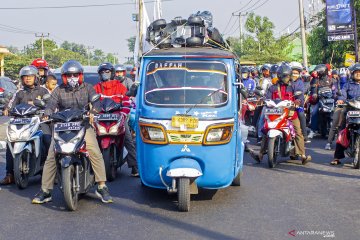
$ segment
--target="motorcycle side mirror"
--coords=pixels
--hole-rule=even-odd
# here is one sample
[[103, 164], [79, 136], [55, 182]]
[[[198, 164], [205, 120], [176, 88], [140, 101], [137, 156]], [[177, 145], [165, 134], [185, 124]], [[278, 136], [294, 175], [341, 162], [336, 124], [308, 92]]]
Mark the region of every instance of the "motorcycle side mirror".
[[245, 99], [248, 98], [249, 95], [246, 89], [244, 88], [240, 88], [240, 92], [241, 94]]
[[45, 101], [48, 101], [51, 97], [51, 95], [49, 94], [45, 94], [42, 99]]
[[261, 97], [263, 96], [263, 94], [261, 90], [257, 89], [254, 91], [255, 94]]
[[91, 102], [92, 103], [93, 103], [100, 99], [101, 95], [100, 94], [96, 94], [92, 96], [90, 100]]
[[299, 96], [304, 92], [300, 91], [296, 91], [294, 94], [294, 96]]
[[33, 102], [36, 107], [43, 108], [46, 106], [45, 102], [43, 100], [35, 99]]
[[342, 96], [342, 95], [341, 91], [337, 91], [336, 94], [338, 96]]
[[257, 86], [256, 89], [261, 91], [262, 89], [262, 87], [261, 86]]

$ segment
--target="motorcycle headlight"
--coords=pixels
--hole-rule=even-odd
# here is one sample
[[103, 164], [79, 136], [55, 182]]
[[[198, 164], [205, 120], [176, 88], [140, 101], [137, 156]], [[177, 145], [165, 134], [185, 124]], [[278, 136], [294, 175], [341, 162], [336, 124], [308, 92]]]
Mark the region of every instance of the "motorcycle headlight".
[[143, 123], [139, 123], [142, 140], [146, 143], [159, 144], [166, 144], [168, 143], [167, 136], [166, 138], [164, 127], [158, 124], [151, 124]]
[[116, 135], [118, 132], [118, 130], [120, 123], [118, 123], [116, 124], [109, 129], [109, 134], [114, 135]]
[[106, 128], [102, 126], [99, 124], [97, 124], [97, 128], [98, 128], [99, 135], [106, 135], [107, 133], [107, 132]]
[[66, 142], [62, 139], [60, 138], [59, 134], [55, 132], [54, 135], [54, 140], [58, 141], [58, 143], [60, 147], [62, 152], [65, 153], [69, 154], [74, 152], [77, 144], [82, 138], [84, 134], [85, 129], [82, 129], [75, 137], [68, 142]]
[[225, 144], [231, 141], [232, 133], [234, 124], [218, 124], [220, 125], [209, 126], [205, 132], [205, 135], [203, 143], [205, 145], [214, 145]]

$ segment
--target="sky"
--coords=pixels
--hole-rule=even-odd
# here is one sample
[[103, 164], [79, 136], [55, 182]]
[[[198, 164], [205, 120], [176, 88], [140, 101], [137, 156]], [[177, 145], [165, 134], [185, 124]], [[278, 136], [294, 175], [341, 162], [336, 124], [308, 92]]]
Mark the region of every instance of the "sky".
[[[60, 44], [65, 40], [101, 49], [107, 53], [115, 53], [121, 63], [133, 54], [128, 52], [127, 39], [136, 34], [136, 23], [132, 21], [132, 14], [138, 12], [132, 0], [17, 0], [0, 0], [0, 45], [13, 46], [22, 49], [25, 45], [33, 43], [36, 39], [34, 32], [50, 33], [49, 38]], [[206, 10], [212, 12], [214, 25], [226, 36], [239, 36], [239, 22], [237, 17], [231, 17], [233, 12], [243, 8], [243, 10], [256, 8], [253, 13], [262, 16], [267, 16], [275, 25], [275, 35], [278, 36], [282, 32], [293, 31], [299, 27], [299, 15], [298, 0], [167, 0], [162, 1], [163, 18], [170, 22], [174, 17], [181, 16], [186, 19], [190, 14]], [[117, 6], [74, 8], [32, 9], [10, 10], [5, 8], [61, 6], [66, 6], [100, 4], [113, 4], [111, 3], [124, 4]], [[151, 21], [152, 19], [154, 3], [149, 0], [145, 0], [145, 5]], [[305, 16], [311, 13], [309, 6], [310, 2], [316, 2], [320, 0], [304, 0]], [[8, 32], [9, 27], [25, 30], [20, 33]]]

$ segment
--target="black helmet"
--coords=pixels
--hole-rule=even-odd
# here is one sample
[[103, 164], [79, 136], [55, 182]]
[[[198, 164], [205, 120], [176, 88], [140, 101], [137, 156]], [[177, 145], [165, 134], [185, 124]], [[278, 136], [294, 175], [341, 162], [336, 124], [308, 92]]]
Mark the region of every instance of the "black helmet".
[[[97, 71], [99, 75], [101, 81], [105, 81], [109, 80], [114, 79], [115, 74], [115, 70], [114, 66], [110, 63], [109, 62], [105, 62], [105, 63], [100, 64]], [[110, 71], [110, 75], [106, 74], [102, 75], [101, 72], [103, 71]]]
[[270, 69], [270, 73], [277, 73], [277, 68], [278, 70], [279, 65], [275, 64], [273, 65], [272, 65]]
[[333, 71], [332, 69], [332, 75], [339, 75], [339, 74], [338, 70], [334, 69]]
[[81, 84], [82, 84], [83, 80], [83, 74], [84, 70], [82, 66], [78, 61], [74, 60], [70, 60], [66, 62], [65, 62], [62, 67], [61, 70], [61, 76], [64, 84], [67, 85], [67, 80], [66, 75], [69, 74], [79, 74], [79, 79], [78, 83]]
[[316, 66], [314, 70], [315, 71], [318, 73], [319, 77], [322, 77], [327, 75], [328, 73], [328, 69], [326, 65], [327, 64], [320, 64]]
[[281, 64], [278, 68], [277, 71], [277, 75], [280, 81], [281, 81], [286, 84], [288, 84], [289, 80], [290, 80], [290, 76], [292, 72], [292, 71], [291, 67], [287, 64], [283, 63], [285, 64]]
[[241, 67], [241, 73], [249, 73], [250, 71], [248, 67]]

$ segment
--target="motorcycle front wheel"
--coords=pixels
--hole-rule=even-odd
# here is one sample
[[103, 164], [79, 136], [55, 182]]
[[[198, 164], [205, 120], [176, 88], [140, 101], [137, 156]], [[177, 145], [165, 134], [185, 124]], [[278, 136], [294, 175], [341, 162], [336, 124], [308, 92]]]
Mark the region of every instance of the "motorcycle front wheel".
[[62, 184], [65, 202], [68, 209], [72, 211], [76, 210], [78, 206], [78, 193], [75, 188], [76, 184], [76, 176], [75, 167], [74, 165], [70, 165], [70, 166], [66, 168], [62, 168]]
[[23, 189], [27, 188], [29, 180], [29, 175], [30, 169], [28, 169], [27, 173], [24, 173], [24, 169], [29, 168], [28, 163], [30, 162], [31, 154], [31, 153], [27, 151], [24, 151], [20, 153], [15, 155], [14, 160], [14, 174], [15, 182], [17, 186], [19, 189]]
[[117, 164], [114, 164], [115, 159], [117, 161], [116, 156], [117, 156], [116, 152], [117, 150], [115, 146], [116, 145], [112, 145], [106, 149], [103, 149], [103, 155], [106, 173], [107, 180], [110, 181], [110, 182], [115, 180], [117, 175]]
[[276, 153], [277, 144], [279, 144], [277, 140], [277, 138], [269, 138], [268, 141], [268, 154], [267, 152], [268, 158], [268, 162], [269, 168], [274, 168], [276, 166], [277, 160], [277, 151]]
[[360, 167], [360, 135], [357, 135], [355, 143], [355, 155], [353, 159], [353, 164], [355, 169], [359, 169]]

